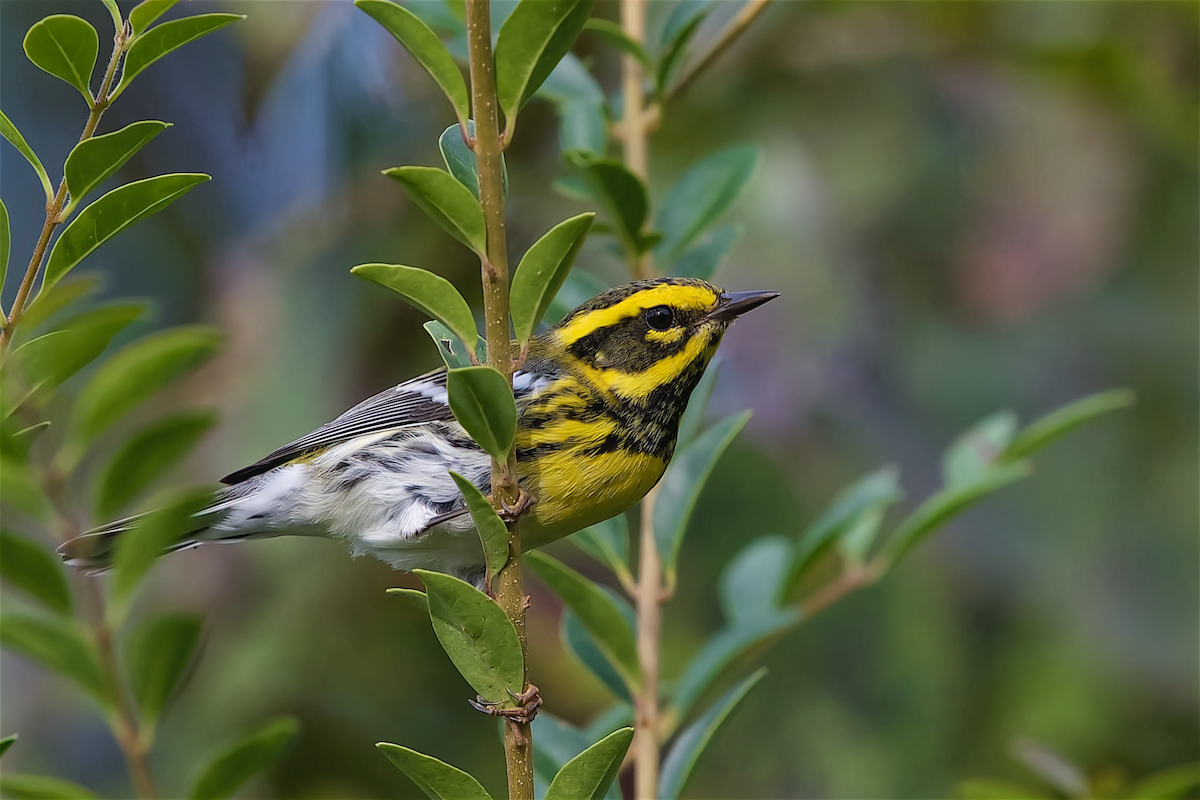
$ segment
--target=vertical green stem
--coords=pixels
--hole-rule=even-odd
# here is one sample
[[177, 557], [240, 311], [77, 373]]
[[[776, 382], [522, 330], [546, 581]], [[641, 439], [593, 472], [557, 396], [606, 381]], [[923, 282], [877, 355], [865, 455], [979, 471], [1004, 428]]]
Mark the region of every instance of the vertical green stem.
[[[513, 366], [510, 342], [509, 273], [504, 222], [504, 206], [499, 115], [492, 48], [489, 0], [466, 0], [470, 73], [480, 200], [487, 232], [487, 252], [481, 256], [481, 262], [488, 363], [507, 377], [511, 386]], [[497, 577], [496, 599], [517, 630], [523, 657], [527, 662], [527, 644], [525, 624], [525, 599], [521, 578], [521, 548], [518, 522], [509, 523], [509, 560]], [[510, 800], [531, 800], [534, 796], [531, 729], [529, 725], [505, 720], [505, 750]], [[492, 462], [492, 496], [497, 508], [516, 505], [519, 494], [515, 455], [511, 448], [507, 460]]]

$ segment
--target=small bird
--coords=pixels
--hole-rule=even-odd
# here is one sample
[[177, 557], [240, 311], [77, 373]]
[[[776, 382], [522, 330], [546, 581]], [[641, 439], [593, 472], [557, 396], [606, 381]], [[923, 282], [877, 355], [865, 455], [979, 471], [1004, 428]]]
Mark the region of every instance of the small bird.
[[[533, 549], [622, 512], [642, 498], [663, 475], [675, 448], [681, 415], [729, 325], [740, 315], [778, 296], [778, 292], [725, 292], [699, 279], [664, 278], [637, 282], [608, 290], [570, 312], [556, 325], [531, 340], [527, 358], [512, 378], [518, 416], [515, 448], [521, 489], [536, 501], [521, 523], [522, 548]], [[462, 497], [448, 471], [456, 472], [490, 495], [490, 458], [455, 420], [449, 405], [444, 367], [390, 388], [364, 401], [318, 429], [222, 479], [226, 485], [169, 551], [220, 542], [289, 535], [325, 535], [347, 540], [355, 555], [370, 554], [403, 571], [420, 568], [448, 573], [482, 587], [486, 570], [482, 547]], [[59, 551], [68, 565], [99, 571], [111, 566], [116, 538], [136, 524], [137, 516], [99, 527], [65, 543]]]

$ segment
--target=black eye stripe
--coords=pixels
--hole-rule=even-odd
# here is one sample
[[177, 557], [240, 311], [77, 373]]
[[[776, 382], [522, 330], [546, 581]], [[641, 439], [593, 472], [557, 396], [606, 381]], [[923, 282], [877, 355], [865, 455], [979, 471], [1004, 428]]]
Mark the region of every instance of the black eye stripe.
[[667, 306], [657, 306], [647, 310], [644, 314], [645, 321], [652, 330], [661, 331], [669, 330], [675, 323], [675, 316], [673, 311]]

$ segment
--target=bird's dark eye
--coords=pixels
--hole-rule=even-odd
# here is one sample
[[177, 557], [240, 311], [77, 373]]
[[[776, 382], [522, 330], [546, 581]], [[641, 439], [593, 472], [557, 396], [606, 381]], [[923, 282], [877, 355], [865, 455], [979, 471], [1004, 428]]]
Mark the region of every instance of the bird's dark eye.
[[648, 309], [645, 313], [645, 318], [646, 322], [651, 329], [658, 331], [665, 331], [671, 328], [674, 324], [674, 315], [671, 309], [666, 306], [659, 306]]

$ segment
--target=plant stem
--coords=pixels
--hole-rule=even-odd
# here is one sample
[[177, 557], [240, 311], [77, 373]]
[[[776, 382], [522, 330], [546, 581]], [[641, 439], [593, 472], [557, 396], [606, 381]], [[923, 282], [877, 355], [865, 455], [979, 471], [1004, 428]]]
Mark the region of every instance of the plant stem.
[[[64, 221], [62, 213], [67, 194], [67, 188], [64, 174], [54, 198], [47, 207], [43, 227], [20, 285], [11, 310], [6, 316], [0, 309], [0, 316], [4, 323], [0, 331], [0, 357], [4, 354], [11, 344], [14, 331], [26, 308], [34, 282], [43, 262], [54, 229]], [[123, 25], [115, 34], [113, 50], [96, 99], [91, 105], [88, 118], [79, 141], [85, 141], [93, 135], [109, 102], [109, 94], [115, 74], [124, 52], [128, 29]]]
[[[475, 128], [475, 151], [479, 176], [479, 195], [486, 226], [487, 252], [481, 255], [481, 264], [488, 363], [505, 375], [511, 386], [513, 367], [510, 342], [509, 273], [505, 234], [500, 131], [492, 48], [489, 0], [466, 0], [470, 74]], [[497, 578], [496, 599], [516, 629], [521, 646], [523, 660], [527, 663], [527, 641], [525, 623], [525, 599], [521, 576], [521, 548], [518, 521], [509, 524], [509, 559]], [[531, 729], [528, 723], [521, 724], [510, 719], [505, 722], [505, 752], [510, 800], [532, 800], [534, 795]], [[514, 450], [510, 448], [507, 461], [492, 461], [492, 498], [496, 508], [516, 505], [520, 494]]]
[[[645, 78], [641, 63], [631, 55], [626, 54], [622, 63], [622, 86], [623, 98], [622, 125], [623, 154], [625, 166], [645, 183], [648, 177], [648, 130], [643, 86]], [[645, 39], [646, 0], [621, 0], [621, 23], [624, 33], [632, 40], [642, 45]], [[649, 253], [631, 257], [630, 264], [635, 280], [650, 278], [652, 270]]]

